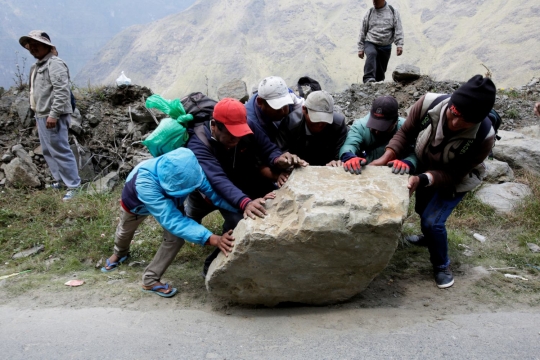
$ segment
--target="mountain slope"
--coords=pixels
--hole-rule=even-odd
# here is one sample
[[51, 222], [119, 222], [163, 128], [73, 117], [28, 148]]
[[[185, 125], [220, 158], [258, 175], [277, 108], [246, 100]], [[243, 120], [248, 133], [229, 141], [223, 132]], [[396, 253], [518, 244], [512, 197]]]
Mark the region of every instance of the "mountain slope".
[[[77, 77], [77, 81], [84, 83], [89, 78], [94, 83], [112, 83], [122, 70], [137, 83], [146, 85], [167, 96], [179, 96], [191, 91], [210, 89], [212, 93], [218, 85], [235, 78], [242, 78], [251, 86], [267, 75], [282, 75], [291, 86], [299, 77], [307, 74], [319, 80], [325, 89], [335, 91], [342, 90], [352, 83], [361, 81], [364, 62], [358, 58], [356, 45], [361, 18], [371, 5], [370, 1], [361, 2], [350, 0], [298, 0], [294, 2], [279, 0], [270, 2], [265, 0], [199, 0], [187, 10], [150, 24], [125, 30], [105, 46]], [[513, 0], [434, 0], [427, 2], [408, 0], [391, 0], [390, 4], [400, 11], [405, 33], [404, 56], [396, 57], [394, 48], [387, 75], [401, 62], [419, 66], [423, 72], [437, 79], [454, 79], [465, 80], [477, 73], [485, 73], [482, 63], [489, 67], [498, 86], [514, 86], [525, 83], [540, 70], [540, 49], [537, 45], [537, 20], [540, 14], [540, 4], [526, 4]]]

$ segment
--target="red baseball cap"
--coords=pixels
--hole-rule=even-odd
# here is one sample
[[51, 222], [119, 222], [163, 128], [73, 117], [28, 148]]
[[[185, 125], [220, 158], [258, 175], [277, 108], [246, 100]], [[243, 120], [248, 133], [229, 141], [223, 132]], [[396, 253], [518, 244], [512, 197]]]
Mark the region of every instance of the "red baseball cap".
[[236, 137], [242, 137], [253, 133], [247, 123], [247, 114], [245, 106], [238, 100], [231, 98], [224, 98], [215, 105], [213, 113], [213, 118], [217, 121], [224, 124], [224, 125], [231, 134]]

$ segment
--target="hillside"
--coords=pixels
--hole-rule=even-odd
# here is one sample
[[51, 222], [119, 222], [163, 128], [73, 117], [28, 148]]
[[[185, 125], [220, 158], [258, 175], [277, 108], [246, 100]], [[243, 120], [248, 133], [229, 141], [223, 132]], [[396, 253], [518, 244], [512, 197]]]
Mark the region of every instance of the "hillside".
[[[238, 0], [234, 1], [198, 0], [193, 6], [186, 10], [150, 24], [129, 28], [110, 41], [75, 79], [77, 83], [86, 84], [89, 79], [94, 83], [111, 84], [122, 70], [136, 83], [145, 84], [160, 93], [170, 96], [178, 96], [191, 91], [213, 88], [234, 78], [242, 78], [249, 86], [257, 84], [261, 78], [272, 74], [281, 75], [291, 84], [305, 73], [321, 81], [323, 87], [331, 91], [341, 91], [362, 78], [363, 61], [358, 58], [356, 45], [361, 18], [372, 1], [332, 0], [301, 0], [293, 2], [278, 0], [274, 2]], [[392, 56], [389, 70], [402, 62], [419, 66], [423, 73], [437, 80], [451, 79], [466, 80], [473, 74], [486, 72], [481, 63], [491, 68], [494, 80], [499, 87], [511, 87], [526, 83], [540, 70], [540, 49], [537, 45], [537, 20], [540, 15], [540, 4], [531, 2], [526, 4], [513, 0], [474, 1], [456, 0], [421, 2], [409, 0], [390, 0], [390, 4], [400, 11], [405, 33], [404, 55], [400, 57]]]
[[91, 0], [63, 1], [44, 0], [38, 3], [30, 0], [0, 0], [0, 46], [3, 50], [0, 54], [0, 85], [7, 88], [13, 84], [13, 74], [15, 70], [15, 52], [19, 51], [19, 62], [22, 66], [22, 57], [26, 57], [26, 72], [34, 60], [18, 43], [18, 39], [32, 30], [39, 29], [47, 32], [57, 47], [62, 58], [68, 63], [73, 77], [111, 38], [131, 25], [148, 23], [187, 8], [195, 0], [185, 0], [173, 1], [159, 0], [153, 1], [151, 5], [146, 1], [137, 0], [95, 1]]

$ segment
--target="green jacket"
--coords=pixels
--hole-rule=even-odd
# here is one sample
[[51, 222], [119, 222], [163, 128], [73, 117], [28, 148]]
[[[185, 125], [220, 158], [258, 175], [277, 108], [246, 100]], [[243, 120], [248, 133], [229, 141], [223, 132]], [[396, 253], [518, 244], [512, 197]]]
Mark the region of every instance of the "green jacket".
[[[387, 136], [375, 138], [375, 137], [367, 126], [369, 114], [363, 118], [355, 120], [349, 131], [344, 144], [340, 149], [339, 158], [342, 159], [343, 154], [350, 152], [366, 159], [368, 164], [382, 156], [389, 142], [405, 122], [405, 118], [399, 117], [397, 126], [392, 133]], [[402, 160], [406, 160], [410, 162], [415, 169], [418, 161], [414, 153], [414, 149], [411, 148], [408, 156]]]

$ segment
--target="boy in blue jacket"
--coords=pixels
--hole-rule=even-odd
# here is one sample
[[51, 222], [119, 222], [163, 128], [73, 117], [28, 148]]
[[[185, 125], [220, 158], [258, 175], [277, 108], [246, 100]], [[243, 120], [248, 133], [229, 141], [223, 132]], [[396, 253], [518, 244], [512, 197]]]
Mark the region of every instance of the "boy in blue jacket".
[[114, 253], [107, 261], [106, 266], [102, 268], [103, 272], [113, 271], [127, 259], [131, 241], [138, 226], [148, 215], [152, 215], [160, 223], [164, 230], [164, 239], [154, 258], [145, 270], [142, 279], [143, 283], [142, 290], [146, 292], [151, 292], [163, 297], [172, 297], [177, 293], [177, 289], [161, 282], [161, 277], [169, 266], [184, 243], [184, 239], [195, 244], [217, 246], [227, 257], [232, 248], [234, 239], [231, 231], [225, 233], [221, 236], [213, 234], [207, 229], [193, 220], [185, 216], [183, 212], [183, 204], [189, 194], [196, 190], [201, 191], [214, 205], [232, 212], [238, 211], [220, 197], [212, 188], [192, 151], [186, 148], [180, 148], [161, 156], [141, 163], [132, 170], [127, 179], [122, 193], [120, 222], [116, 228]]

